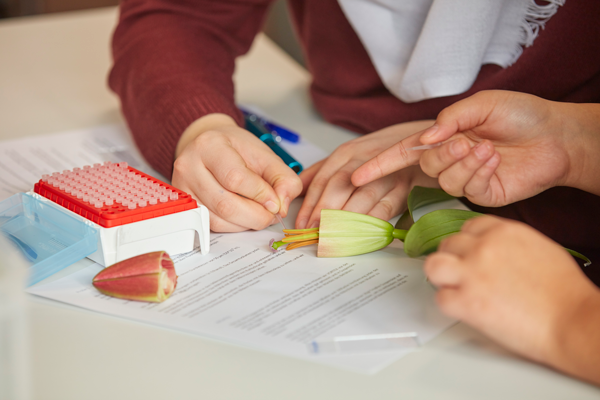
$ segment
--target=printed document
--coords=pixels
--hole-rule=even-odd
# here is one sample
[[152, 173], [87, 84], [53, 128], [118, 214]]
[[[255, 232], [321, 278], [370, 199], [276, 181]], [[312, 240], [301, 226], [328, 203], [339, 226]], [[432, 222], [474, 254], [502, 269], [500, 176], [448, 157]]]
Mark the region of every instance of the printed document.
[[40, 180], [42, 175], [106, 161], [117, 162], [124, 161], [135, 168], [158, 178], [164, 180], [156, 171], [152, 170], [139, 153], [125, 127], [119, 124], [97, 127], [54, 134], [36, 136], [0, 142], [0, 201], [20, 192], [27, 192], [33, 189], [34, 184]]
[[[416, 333], [420, 344], [425, 344], [455, 322], [441, 314], [434, 302], [435, 289], [427, 282], [422, 270], [422, 261], [408, 258], [403, 252], [401, 243], [396, 241], [386, 248], [370, 254], [345, 258], [316, 258], [316, 246], [272, 253], [268, 248], [269, 239], [283, 237], [278, 225], [264, 231], [229, 234], [211, 234], [211, 252], [203, 257], [198, 251], [173, 256], [179, 277], [177, 289], [166, 302], [158, 304], [125, 301], [101, 295], [91, 284], [93, 277], [103, 268], [97, 264], [86, 266], [58, 279], [51, 278], [27, 290], [32, 294], [111, 315], [126, 318], [269, 352], [300, 358], [362, 373], [376, 372], [414, 349], [402, 349], [342, 354], [310, 354], [308, 343], [346, 336]], [[131, 166], [164, 180], [145, 163], [123, 125], [114, 125], [8, 141], [0, 142], [0, 201], [18, 192], [30, 191], [43, 174], [104, 161], [127, 161]], [[310, 142], [303, 140], [299, 144], [281, 143], [283, 147], [306, 167], [325, 157], [326, 153]], [[300, 201], [294, 201], [292, 212], [297, 211]], [[291, 226], [294, 219], [291, 215], [286, 222]]]

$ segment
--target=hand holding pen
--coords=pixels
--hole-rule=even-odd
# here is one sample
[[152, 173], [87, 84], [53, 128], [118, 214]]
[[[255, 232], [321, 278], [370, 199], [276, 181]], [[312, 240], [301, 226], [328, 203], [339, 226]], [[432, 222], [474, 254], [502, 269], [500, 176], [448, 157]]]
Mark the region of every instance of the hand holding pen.
[[275, 214], [287, 215], [289, 203], [301, 193], [302, 185], [296, 173], [285, 164], [269, 147], [253, 134], [238, 126], [232, 118], [224, 114], [210, 114], [197, 120], [189, 126], [179, 140], [177, 147], [172, 182], [178, 188], [192, 194], [199, 203], [205, 205], [210, 211], [211, 230], [218, 232], [234, 232], [252, 229], [259, 230], [277, 222]]
[[[353, 173], [352, 180], [353, 184], [360, 186], [407, 166], [419, 164], [426, 174], [437, 179], [442, 189], [455, 196], [465, 196], [472, 202], [479, 205], [497, 207], [533, 196], [551, 187], [570, 185], [570, 166], [576, 166], [578, 162], [572, 163], [569, 154], [574, 142], [567, 139], [568, 135], [560, 129], [564, 126], [564, 113], [560, 113], [560, 107], [566, 107], [527, 94], [499, 91], [480, 92], [441, 111], [433, 126], [403, 140], [364, 164]], [[420, 144], [426, 146], [437, 144], [434, 148], [406, 150]]]

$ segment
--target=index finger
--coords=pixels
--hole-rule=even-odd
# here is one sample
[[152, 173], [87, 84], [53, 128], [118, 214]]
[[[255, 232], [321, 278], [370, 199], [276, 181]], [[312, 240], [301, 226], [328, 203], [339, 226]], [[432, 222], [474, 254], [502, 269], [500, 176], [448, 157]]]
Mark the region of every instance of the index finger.
[[419, 163], [420, 156], [423, 150], [411, 150], [411, 148], [421, 145], [420, 137], [423, 131], [414, 134], [402, 140], [365, 163], [353, 172], [351, 179], [353, 185], [359, 187], [399, 170]]
[[[270, 184], [265, 181], [259, 174], [249, 168], [245, 160], [236, 150], [229, 146], [225, 145], [220, 147], [218, 152], [213, 149], [207, 148], [202, 150], [202, 158], [206, 167], [212, 174], [220, 185], [230, 192], [238, 194], [257, 203], [262, 205], [265, 209], [274, 214], [280, 211], [280, 202], [279, 198]], [[264, 151], [259, 147], [256, 152], [264, 153], [263, 156], [267, 157], [271, 154], [268, 153], [269, 149], [265, 147]], [[282, 161], [280, 163], [282, 167], [288, 168]]]
[[184, 188], [203, 204], [211, 211], [211, 229], [218, 231], [238, 231], [248, 229], [260, 230], [270, 225], [274, 215], [257, 203], [231, 192], [223, 187], [201, 161], [193, 162], [186, 160], [181, 161], [181, 156], [176, 162], [176, 170], [173, 177], [173, 183], [176, 187]]

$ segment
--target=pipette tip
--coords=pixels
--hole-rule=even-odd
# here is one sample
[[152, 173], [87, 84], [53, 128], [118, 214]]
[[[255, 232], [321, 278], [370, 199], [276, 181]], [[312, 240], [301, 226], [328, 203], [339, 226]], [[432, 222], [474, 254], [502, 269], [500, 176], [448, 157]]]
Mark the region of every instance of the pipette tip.
[[422, 145], [413, 147], [406, 149], [406, 151], [417, 150], [426, 150], [434, 148], [439, 146], [442, 145], [442, 142], [438, 142], [440, 143], [436, 143], [427, 145]]
[[281, 216], [278, 212], [276, 215], [275, 213], [275, 216], [280, 224], [282, 225], [283, 229], [287, 229]]

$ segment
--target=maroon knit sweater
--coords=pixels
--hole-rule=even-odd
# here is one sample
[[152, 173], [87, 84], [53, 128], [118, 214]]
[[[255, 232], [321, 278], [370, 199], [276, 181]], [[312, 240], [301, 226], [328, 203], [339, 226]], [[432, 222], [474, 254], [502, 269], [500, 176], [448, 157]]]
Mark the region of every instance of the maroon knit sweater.
[[[235, 58], [248, 50], [264, 19], [270, 0], [122, 0], [120, 21], [113, 38], [114, 65], [109, 78], [109, 85], [120, 97], [124, 114], [138, 146], [151, 165], [166, 176], [171, 176], [176, 144], [183, 131], [195, 120], [209, 113], [226, 113], [241, 123], [241, 116], [235, 105], [232, 78]], [[514, 65], [505, 69], [495, 65], [483, 66], [473, 87], [464, 94], [407, 104], [394, 97], [384, 86], [360, 41], [335, 0], [289, 0], [295, 25], [313, 80], [310, 90], [315, 106], [327, 121], [361, 133], [367, 133], [401, 122], [435, 118], [439, 110], [482, 89], [504, 89], [531, 93], [547, 99], [571, 102], [600, 102], [600, 0], [567, 1], [549, 21], [532, 46], [526, 49]], [[492, 211], [528, 222], [565, 245], [583, 249], [600, 247], [600, 198], [571, 189], [555, 188], [533, 199]]]

